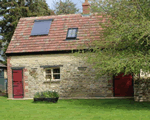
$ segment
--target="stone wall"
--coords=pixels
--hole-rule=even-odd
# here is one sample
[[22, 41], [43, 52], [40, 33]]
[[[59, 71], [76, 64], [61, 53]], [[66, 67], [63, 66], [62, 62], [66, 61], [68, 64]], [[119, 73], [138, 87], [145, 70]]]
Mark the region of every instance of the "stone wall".
[[146, 73], [143, 73], [141, 69], [140, 71], [140, 76], [134, 76], [134, 100], [137, 101], [142, 102], [146, 101], [150, 101], [150, 74]]
[[[108, 97], [112, 97], [113, 95], [113, 82], [111, 77], [102, 77], [96, 80], [95, 77], [94, 70], [92, 69], [88, 66], [80, 59], [75, 57], [71, 54], [49, 54], [45, 55], [34, 55], [20, 56], [16, 56], [8, 57], [8, 83], [9, 81], [8, 92], [9, 98], [12, 98], [12, 71], [9, 67], [24, 67], [23, 71], [24, 91], [24, 97], [27, 98], [33, 98], [34, 94], [37, 92], [48, 90], [54, 90], [58, 91], [61, 97], [103, 97], [101, 96]], [[43, 73], [44, 72], [44, 68], [40, 66], [44, 66], [46, 65], [52, 65], [50, 66], [57, 65], [61, 65], [60, 70], [61, 75], [60, 76], [60, 81], [56, 81], [54, 80], [50, 82], [51, 81], [46, 81], [46, 80]], [[31, 74], [32, 71], [34, 71], [34, 74]], [[81, 68], [84, 67], [86, 68]]]

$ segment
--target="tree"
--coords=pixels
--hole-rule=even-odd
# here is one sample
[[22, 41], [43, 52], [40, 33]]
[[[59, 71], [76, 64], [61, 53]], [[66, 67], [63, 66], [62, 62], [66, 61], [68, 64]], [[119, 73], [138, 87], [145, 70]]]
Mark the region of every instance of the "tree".
[[[1, 28], [0, 35], [4, 37], [3, 38], [0, 42], [0, 47], [2, 47], [2, 43], [6, 43], [6, 45], [4, 47], [4, 52], [5, 52], [11, 39], [17, 25], [20, 18], [23, 17], [40, 16], [55, 14], [48, 8], [48, 6], [45, 0], [13, 0], [1, 0], [0, 3], [0, 16], [1, 14], [3, 16], [3, 20], [0, 21], [0, 26]], [[4, 58], [6, 58], [5, 53], [3, 55]]]
[[[103, 28], [100, 32], [100, 38], [92, 44], [91, 45], [92, 50], [91, 50], [87, 52], [83, 52], [80, 57], [84, 56], [85, 60], [95, 68], [97, 76], [108, 75], [116, 75], [122, 72], [122, 73], [129, 74], [135, 74], [135, 75], [139, 74], [141, 68], [143, 72], [147, 72], [150, 71], [150, 16], [150, 1], [148, 0], [113, 0], [113, 2], [109, 0], [104, 1], [108, 3], [104, 6], [102, 10], [100, 7], [102, 3], [96, 8], [101, 11], [99, 15], [103, 15], [102, 19], [100, 19], [100, 26]], [[101, 20], [104, 20], [105, 18], [105, 22], [102, 22]]]
[[106, 11], [111, 7], [108, 7], [108, 6], [113, 3], [110, 3], [114, 1], [112, 0], [88, 0], [91, 5], [91, 12], [101, 12]]
[[31, 12], [32, 13], [31, 16], [43, 16], [54, 15], [54, 11], [53, 11], [50, 9], [49, 9], [47, 4], [45, 0], [34, 0], [36, 1], [28, 4], [29, 8], [29, 9]]
[[75, 4], [69, 0], [66, 0], [63, 2], [60, 0], [60, 2], [54, 2], [54, 8], [55, 6], [54, 10], [57, 15], [64, 14], [74, 14], [80, 10], [76, 8], [76, 4]]

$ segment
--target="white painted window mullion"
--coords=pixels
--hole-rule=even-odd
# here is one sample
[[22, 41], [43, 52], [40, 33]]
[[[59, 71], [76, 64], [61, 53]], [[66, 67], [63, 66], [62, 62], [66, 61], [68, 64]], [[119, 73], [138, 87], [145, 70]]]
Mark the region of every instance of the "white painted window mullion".
[[51, 77], [53, 80], [53, 69], [51, 69], [51, 73], [52, 77]]
[[44, 69], [44, 73], [43, 71], [45, 79], [47, 80], [46, 77], [46, 69]]

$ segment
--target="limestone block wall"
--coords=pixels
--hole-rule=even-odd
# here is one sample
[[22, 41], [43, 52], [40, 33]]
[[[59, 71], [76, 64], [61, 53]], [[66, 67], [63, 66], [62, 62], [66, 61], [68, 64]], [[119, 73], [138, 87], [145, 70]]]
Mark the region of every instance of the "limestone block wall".
[[148, 72], [146, 72], [144, 73], [141, 68], [140, 70], [140, 78], [146, 78], [150, 77], [150, 73]]
[[[16, 56], [12, 56], [8, 57], [7, 61], [8, 77], [9, 86], [8, 87], [8, 92], [9, 98], [12, 98], [12, 71], [11, 67], [24, 67], [23, 72], [24, 92], [24, 97], [27, 98], [33, 98], [34, 94], [37, 92], [48, 90], [54, 90], [58, 92], [59, 92], [60, 96], [63, 97], [112, 97], [113, 95], [113, 84], [112, 77], [108, 77], [104, 76], [98, 79], [95, 79], [95, 75], [94, 70], [89, 67], [85, 62], [78, 58], [73, 56], [72, 54], [44, 54], [42, 55], [32, 55]], [[46, 80], [43, 73], [44, 72], [44, 68], [40, 66], [47, 66], [45, 65], [53, 66], [57, 65], [61, 65], [60, 68], [60, 80], [58, 81], [52, 80], [54, 81], [46, 81]], [[33, 72], [34, 70], [34, 74], [30, 74]], [[81, 67], [85, 67], [84, 69]]]
[[134, 97], [135, 101], [143, 102], [144, 101], [150, 101], [150, 74], [148, 73], [144, 73], [142, 72], [144, 71], [140, 70], [140, 76], [135, 76], [134, 79]]

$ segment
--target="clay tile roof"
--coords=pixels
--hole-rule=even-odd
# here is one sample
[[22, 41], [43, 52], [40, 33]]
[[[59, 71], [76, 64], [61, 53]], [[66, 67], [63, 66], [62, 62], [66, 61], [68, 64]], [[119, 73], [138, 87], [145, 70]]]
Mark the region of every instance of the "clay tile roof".
[[[6, 54], [12, 53], [37, 52], [49, 51], [68, 50], [77, 49], [78, 45], [81, 45], [89, 43], [93, 40], [95, 40], [99, 38], [99, 31], [96, 29], [100, 29], [99, 24], [99, 18], [103, 16], [92, 15], [84, 17], [80, 14], [70, 14], [68, 15], [56, 15], [50, 16], [32, 17], [22, 18], [20, 19], [13, 36], [6, 52]], [[34, 20], [42, 20], [44, 19], [53, 19], [51, 26], [49, 30], [49, 34], [44, 36], [30, 36], [34, 22]], [[66, 40], [66, 39], [68, 28], [78, 28], [77, 39], [79, 40]]]

